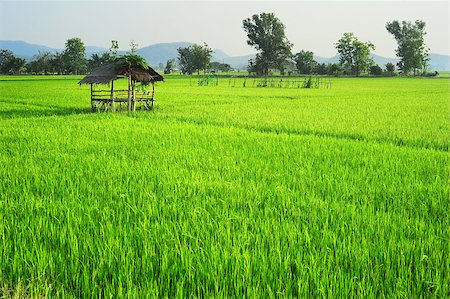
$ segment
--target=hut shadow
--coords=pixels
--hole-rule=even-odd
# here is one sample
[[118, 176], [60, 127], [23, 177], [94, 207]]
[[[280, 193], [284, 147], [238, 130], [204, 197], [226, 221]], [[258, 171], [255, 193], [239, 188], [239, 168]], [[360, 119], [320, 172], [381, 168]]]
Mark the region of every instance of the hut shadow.
[[25, 107], [23, 108], [16, 108], [5, 110], [0, 110], [0, 119], [26, 118], [40, 117], [57, 116], [65, 116], [87, 114], [91, 114], [92, 112], [90, 108], [80, 108], [58, 107], [50, 107], [46, 108], [41, 106], [41, 109], [34, 109]]

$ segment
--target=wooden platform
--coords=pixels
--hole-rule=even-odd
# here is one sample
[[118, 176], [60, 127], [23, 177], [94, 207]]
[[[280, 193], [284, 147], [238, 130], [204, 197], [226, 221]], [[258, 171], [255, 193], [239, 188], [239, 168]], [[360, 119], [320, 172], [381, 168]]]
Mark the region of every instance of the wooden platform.
[[137, 109], [144, 110], [152, 110], [154, 106], [154, 90], [150, 91], [139, 91], [135, 90], [133, 95], [133, 91], [125, 90], [91, 90], [91, 106], [93, 112], [106, 111], [110, 110], [115, 112], [118, 108], [121, 110], [125, 108], [126, 110], [133, 111]]

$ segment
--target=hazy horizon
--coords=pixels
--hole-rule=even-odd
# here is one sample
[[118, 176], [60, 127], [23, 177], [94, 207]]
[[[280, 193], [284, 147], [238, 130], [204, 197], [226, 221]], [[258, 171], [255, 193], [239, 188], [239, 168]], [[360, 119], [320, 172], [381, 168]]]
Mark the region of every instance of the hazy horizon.
[[132, 39], [140, 48], [156, 43], [179, 42], [184, 41], [198, 43], [206, 42], [211, 48], [220, 49], [232, 57], [256, 53], [255, 49], [247, 45], [245, 32], [242, 28], [242, 20], [255, 14], [263, 12], [272, 12], [286, 25], [286, 35], [294, 45], [293, 49], [294, 53], [303, 49], [312, 51], [318, 56], [330, 57], [336, 54], [334, 43], [346, 32], [353, 32], [360, 40], [373, 42], [376, 46], [374, 53], [387, 57], [395, 57], [396, 42], [385, 28], [386, 22], [394, 20], [406, 20], [413, 21], [420, 19], [425, 21], [427, 34], [424, 38], [431, 53], [450, 55], [449, 36], [449, 3], [445, 1], [399, 1], [395, 2], [379, 1], [371, 2], [319, 1], [313, 2], [299, 1], [279, 2], [263, 1], [229, 2], [213, 1], [149, 1], [145, 2], [113, 1], [86, 2], [82, 1], [28, 1], [1, 1], [0, 2], [0, 40], [22, 40], [29, 43], [44, 45], [55, 48], [63, 48], [66, 40], [72, 37], [80, 37], [86, 45], [109, 48], [111, 40], [118, 40], [121, 49], [127, 50]]

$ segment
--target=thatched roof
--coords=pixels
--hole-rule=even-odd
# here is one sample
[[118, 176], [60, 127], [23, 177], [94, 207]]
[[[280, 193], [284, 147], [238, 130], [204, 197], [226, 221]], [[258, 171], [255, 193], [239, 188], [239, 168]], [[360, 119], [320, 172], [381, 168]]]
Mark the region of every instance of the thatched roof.
[[[128, 75], [128, 71], [127, 67], [121, 66], [116, 65], [112, 63], [108, 63], [110, 64], [105, 64], [95, 69], [88, 75], [81, 80], [78, 84], [106, 84], [113, 80], [117, 79], [119, 76]], [[141, 82], [146, 82], [163, 81], [163, 77], [153, 69], [150, 67], [146, 69], [139, 67], [134, 67], [131, 69], [132, 79]]]

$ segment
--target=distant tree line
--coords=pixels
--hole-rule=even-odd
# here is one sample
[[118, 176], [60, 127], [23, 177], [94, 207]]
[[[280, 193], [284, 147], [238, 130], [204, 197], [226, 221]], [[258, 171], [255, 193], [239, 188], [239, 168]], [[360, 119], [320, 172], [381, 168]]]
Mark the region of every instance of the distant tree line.
[[9, 50], [0, 49], [0, 73], [3, 74], [14, 74], [19, 73], [26, 63], [26, 60], [15, 56], [14, 53]]
[[84, 44], [80, 38], [71, 38], [66, 41], [65, 48], [62, 52], [58, 52], [54, 53], [46, 51], [38, 52], [29, 63], [25, 59], [16, 57], [10, 50], [0, 50], [0, 73], [5, 74], [30, 73], [31, 74], [80, 74], [85, 73], [88, 69], [88, 64], [90, 61], [85, 58], [85, 48]]
[[[56, 74], [60, 75], [75, 74], [83, 74], [106, 63], [115, 61], [119, 49], [117, 41], [113, 40], [110, 47], [109, 52], [101, 53], [94, 53], [88, 60], [86, 57], [86, 49], [83, 41], [79, 38], [71, 38], [66, 41], [64, 50], [60, 52], [39, 51], [28, 63], [25, 59], [17, 57], [10, 50], [0, 50], [0, 74], [17, 74], [21, 73], [36, 74]], [[132, 40], [131, 45], [131, 53], [137, 49], [137, 45]]]
[[[284, 24], [272, 13], [262, 13], [243, 20], [243, 28], [247, 34], [247, 43], [258, 51], [255, 59], [249, 61], [248, 72], [260, 75], [267, 75], [271, 69], [279, 70], [282, 75], [287, 70], [292, 73], [292, 63], [296, 65], [296, 72], [300, 74], [339, 75], [348, 75], [359, 76], [363, 74], [395, 76], [395, 65], [391, 63], [386, 64], [383, 69], [375, 64], [370, 54], [375, 49], [375, 45], [369, 41], [365, 42], [360, 41], [352, 32], [347, 32], [334, 44], [339, 55], [339, 64], [321, 64], [314, 60], [314, 52], [303, 50], [295, 55], [291, 51], [293, 44], [286, 37]], [[386, 24], [387, 31], [393, 35], [399, 45], [396, 52], [400, 60], [397, 64], [398, 69], [405, 75], [421, 73], [426, 73], [429, 59], [428, 52], [424, 42], [425, 28], [425, 22], [417, 20], [414, 24], [406, 21], [394, 21]]]
[[[250, 60], [248, 66], [248, 73], [259, 75], [268, 75], [273, 70], [278, 70], [282, 75], [286, 73], [329, 75], [337, 76], [342, 75], [360, 76], [366, 74], [378, 76], [384, 75], [391, 76], [396, 75], [396, 66], [391, 63], [386, 64], [383, 68], [375, 64], [371, 56], [371, 51], [375, 49], [375, 45], [369, 41], [365, 42], [360, 41], [352, 32], [347, 32], [334, 44], [339, 55], [339, 63], [319, 63], [314, 60], [314, 52], [303, 50], [293, 55], [292, 50], [293, 45], [285, 35], [285, 25], [272, 13], [262, 13], [243, 20], [243, 28], [247, 34], [247, 44], [255, 48], [258, 52], [255, 58]], [[0, 74], [9, 74], [27, 73], [34, 74], [83, 74], [101, 65], [115, 60], [118, 52], [118, 42], [113, 40], [109, 52], [92, 54], [90, 58], [86, 59], [86, 49], [83, 42], [80, 38], [72, 38], [67, 40], [63, 51], [54, 53], [45, 51], [37, 53], [29, 63], [24, 59], [16, 56], [9, 50], [0, 50]], [[418, 20], [413, 23], [405, 21], [394, 21], [386, 23], [386, 29], [395, 39], [398, 45], [396, 53], [400, 60], [397, 64], [397, 68], [402, 74], [409, 75], [426, 74], [429, 60], [428, 49], [424, 43], [425, 27], [425, 22]], [[190, 46], [178, 48], [178, 69], [184, 74], [200, 73], [202, 71], [217, 71], [226, 72], [232, 69], [229, 64], [211, 61], [213, 50], [205, 43], [202, 45], [194, 44]], [[159, 69], [164, 68], [164, 73], [169, 74], [174, 71], [177, 66], [174, 59], [169, 59], [164, 67], [161, 63]], [[132, 41], [130, 47], [132, 53], [136, 51], [138, 45]]]
[[[36, 74], [57, 74], [61, 75], [72, 74], [84, 74], [106, 63], [112, 62], [117, 59], [119, 46], [117, 41], [111, 40], [111, 46], [108, 52], [92, 54], [88, 60], [86, 57], [86, 49], [83, 42], [80, 38], [71, 38], [66, 41], [64, 50], [60, 52], [41, 51], [32, 58], [28, 63], [25, 59], [17, 57], [10, 50], [0, 50], [0, 74], [17, 74], [21, 73]], [[197, 72], [209, 70], [226, 72], [232, 70], [231, 65], [217, 62], [211, 62], [212, 50], [206, 43], [203, 45], [195, 44], [191, 46], [178, 49], [178, 67], [182, 73], [190, 74]], [[174, 59], [170, 59], [166, 62], [166, 66], [160, 64], [159, 68], [164, 70], [164, 74], [169, 74], [174, 71], [177, 66]], [[131, 53], [136, 52], [138, 45], [132, 41], [130, 45]]]

